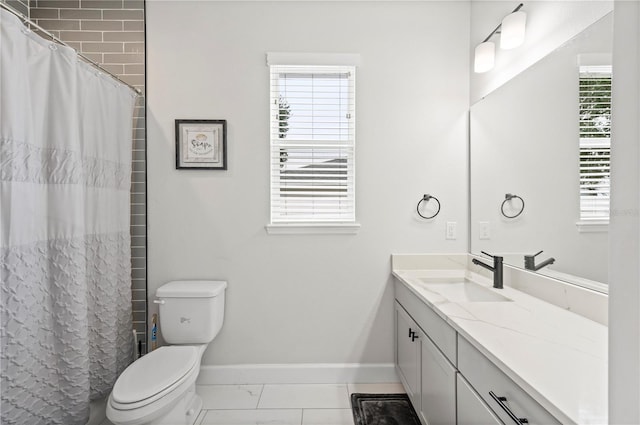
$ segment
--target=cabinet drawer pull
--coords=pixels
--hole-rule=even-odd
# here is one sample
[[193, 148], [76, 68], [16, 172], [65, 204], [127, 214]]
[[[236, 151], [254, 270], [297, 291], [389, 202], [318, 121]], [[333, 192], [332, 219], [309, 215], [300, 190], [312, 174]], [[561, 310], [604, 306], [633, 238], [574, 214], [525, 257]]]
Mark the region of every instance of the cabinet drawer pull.
[[521, 418], [517, 417], [505, 403], [507, 400], [507, 398], [502, 396], [497, 396], [493, 391], [489, 391], [489, 394], [508, 415], [517, 425], [529, 423], [527, 418]]

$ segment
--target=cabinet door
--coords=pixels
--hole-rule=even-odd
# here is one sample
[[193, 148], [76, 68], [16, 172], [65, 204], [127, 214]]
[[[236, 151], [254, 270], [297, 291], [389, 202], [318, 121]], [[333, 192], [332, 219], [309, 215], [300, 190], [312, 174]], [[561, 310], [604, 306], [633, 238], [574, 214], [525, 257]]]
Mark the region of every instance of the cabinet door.
[[421, 406], [420, 413], [425, 423], [429, 425], [452, 425], [456, 423], [456, 370], [428, 337], [420, 334], [421, 346]]
[[396, 364], [398, 372], [408, 394], [414, 405], [417, 412], [419, 410], [420, 392], [420, 340], [418, 337], [419, 330], [417, 325], [398, 303], [396, 303], [395, 313], [396, 329]]
[[457, 374], [457, 421], [458, 425], [501, 425], [504, 423], [499, 420], [491, 410], [470, 386], [462, 376], [461, 374]]

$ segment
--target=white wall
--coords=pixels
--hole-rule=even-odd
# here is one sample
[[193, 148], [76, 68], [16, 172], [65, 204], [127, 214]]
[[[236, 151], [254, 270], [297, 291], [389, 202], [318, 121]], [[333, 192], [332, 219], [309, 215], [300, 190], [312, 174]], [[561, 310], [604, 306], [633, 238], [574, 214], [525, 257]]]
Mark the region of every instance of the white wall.
[[[526, 37], [523, 45], [513, 50], [501, 50], [496, 47], [496, 67], [489, 72], [480, 74], [472, 73], [470, 84], [470, 98], [472, 104], [479, 100], [548, 54], [613, 9], [613, 1], [588, 0], [584, 1], [549, 1], [536, 0], [525, 2], [522, 10], [527, 13]], [[475, 47], [485, 39], [520, 2], [519, 0], [499, 0], [493, 1], [471, 0], [471, 36], [470, 54], [472, 59]], [[491, 39], [499, 46], [499, 36], [495, 36]]]
[[640, 104], [640, 3], [633, 1], [615, 1], [614, 39], [614, 73], [612, 110], [612, 204], [610, 230], [609, 354], [609, 424], [640, 424], [640, 227], [639, 223], [640, 209]]
[[[392, 287], [390, 283], [390, 254], [408, 252], [467, 252], [467, 118], [469, 87], [469, 4], [465, 2], [275, 2], [151, 1], [147, 3], [148, 101], [148, 157], [149, 295], [153, 295], [158, 286], [171, 279], [212, 278], [229, 280], [224, 328], [205, 355], [204, 364], [315, 363], [365, 363], [392, 362]], [[357, 217], [362, 226], [358, 235], [267, 235], [264, 228], [269, 218], [268, 70], [264, 59], [267, 51], [360, 53], [363, 62], [357, 71]], [[174, 170], [174, 119], [227, 119], [228, 125], [229, 171]], [[425, 192], [439, 197], [443, 208], [438, 218], [427, 222], [416, 217], [415, 206]], [[457, 221], [457, 240], [445, 240], [445, 222]]]
[[[524, 267], [524, 254], [533, 254], [541, 250], [546, 251], [536, 259], [537, 264], [550, 257], [556, 258], [555, 264], [540, 271], [545, 272], [551, 269], [605, 283], [608, 279], [608, 232], [579, 232], [576, 222], [580, 219], [579, 179], [578, 59], [581, 54], [609, 54], [609, 62], [612, 45], [613, 15], [603, 18], [566, 44], [518, 75], [472, 106], [470, 115], [471, 199], [471, 250], [478, 253], [482, 250], [493, 253], [520, 253], [508, 262], [519, 267]], [[506, 193], [516, 193], [525, 200], [525, 208], [521, 216], [514, 219], [503, 218], [499, 209]], [[479, 222], [490, 222], [491, 237], [487, 240], [480, 239]], [[506, 210], [511, 215], [516, 214], [507, 203]], [[521, 207], [520, 201], [514, 199], [513, 206]]]

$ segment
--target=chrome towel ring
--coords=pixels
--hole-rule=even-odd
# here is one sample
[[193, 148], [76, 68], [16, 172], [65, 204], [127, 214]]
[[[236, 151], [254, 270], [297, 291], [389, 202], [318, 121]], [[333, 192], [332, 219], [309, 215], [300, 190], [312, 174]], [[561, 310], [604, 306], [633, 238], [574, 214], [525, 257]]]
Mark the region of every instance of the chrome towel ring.
[[[510, 219], [515, 218], [522, 214], [522, 211], [523, 213], [525, 207], [525, 203], [523, 199], [519, 196], [514, 194], [507, 193], [506, 195], [505, 193], [505, 199], [502, 203], [501, 208], [501, 212], [503, 216]], [[505, 213], [505, 205], [506, 203], [515, 198], [516, 198], [520, 200], [522, 205], [521, 206], [520, 210], [514, 215], [509, 215]]]
[[[431, 219], [435, 217], [439, 214], [441, 206], [440, 201], [434, 196], [428, 194], [424, 194], [422, 199], [418, 202], [416, 209], [419, 216], [425, 219]], [[429, 202], [431, 199], [435, 200], [437, 203], [437, 210], [433, 215], [429, 216], [425, 216], [421, 214], [420, 209], [421, 204], [424, 202], [425, 204]]]

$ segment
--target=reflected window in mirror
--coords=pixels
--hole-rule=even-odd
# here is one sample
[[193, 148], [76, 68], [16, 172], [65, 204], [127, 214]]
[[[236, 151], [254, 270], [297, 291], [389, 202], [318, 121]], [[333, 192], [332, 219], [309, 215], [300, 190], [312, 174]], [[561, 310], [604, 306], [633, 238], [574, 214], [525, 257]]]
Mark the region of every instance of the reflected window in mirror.
[[596, 230], [595, 225], [601, 230], [605, 230], [609, 220], [610, 196], [610, 147], [611, 115], [611, 81], [612, 69], [611, 65], [580, 66], [579, 73], [579, 127], [580, 147], [579, 151], [580, 165], [580, 220], [578, 224], [582, 231]]

